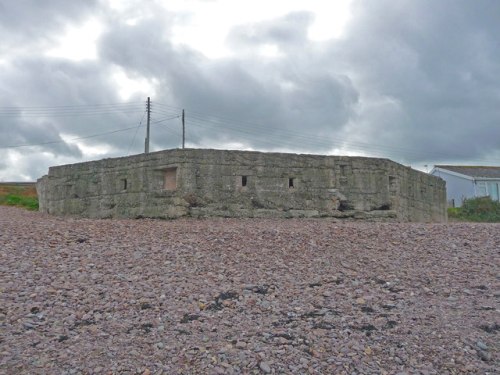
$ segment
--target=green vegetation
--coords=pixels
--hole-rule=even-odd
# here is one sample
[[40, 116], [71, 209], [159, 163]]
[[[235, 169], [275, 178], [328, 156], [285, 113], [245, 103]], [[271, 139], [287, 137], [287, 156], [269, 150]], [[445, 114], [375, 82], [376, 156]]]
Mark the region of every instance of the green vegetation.
[[23, 207], [30, 210], [38, 210], [38, 199], [36, 194], [36, 190], [34, 185], [23, 186], [9, 185], [5, 185], [1, 184], [0, 187], [0, 205], [7, 205], [14, 206]]
[[448, 214], [449, 218], [461, 221], [486, 222], [500, 222], [500, 202], [494, 201], [489, 197], [479, 197], [481, 198], [466, 199], [461, 208], [448, 208]]
[[24, 207], [30, 210], [38, 210], [38, 199], [36, 198], [28, 197], [24, 197], [10, 194], [3, 197], [0, 197], [0, 204], [5, 205], [10, 205], [15, 206]]

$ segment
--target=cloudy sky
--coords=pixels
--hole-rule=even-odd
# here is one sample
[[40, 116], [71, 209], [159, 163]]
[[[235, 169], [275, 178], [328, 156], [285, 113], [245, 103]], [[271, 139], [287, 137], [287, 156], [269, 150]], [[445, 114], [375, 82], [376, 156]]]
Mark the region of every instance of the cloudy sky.
[[386, 157], [422, 170], [442, 163], [500, 165], [500, 1], [494, 0], [282, 0], [94, 0], [78, 1], [56, 0], [0, 1], [0, 181], [33, 180], [47, 173], [49, 166], [140, 153], [144, 151], [146, 97], [151, 97], [151, 151], [181, 147], [181, 110], [186, 110], [186, 147], [244, 149], [253, 150]]

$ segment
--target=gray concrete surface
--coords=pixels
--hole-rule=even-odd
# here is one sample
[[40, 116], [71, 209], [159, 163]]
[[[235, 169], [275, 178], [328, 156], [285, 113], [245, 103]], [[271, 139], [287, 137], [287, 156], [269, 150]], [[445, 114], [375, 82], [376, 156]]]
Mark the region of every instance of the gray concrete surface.
[[96, 218], [131, 217], [177, 218], [182, 216], [203, 217], [219, 216], [226, 217], [333, 217], [369, 220], [424, 221], [442, 222], [447, 220], [445, 181], [386, 159], [356, 157], [330, 156], [201, 149], [174, 149], [146, 154], [52, 167], [48, 174], [38, 180], [37, 187], [40, 203], [40, 211], [57, 215], [70, 215]]

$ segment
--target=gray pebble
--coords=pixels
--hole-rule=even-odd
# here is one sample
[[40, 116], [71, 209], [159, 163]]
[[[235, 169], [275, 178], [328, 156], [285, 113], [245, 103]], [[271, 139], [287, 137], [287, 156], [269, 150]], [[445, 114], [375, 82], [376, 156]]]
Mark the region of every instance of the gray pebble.
[[488, 350], [488, 346], [483, 342], [479, 340], [479, 341], [476, 342], [476, 344], [477, 348], [478, 348], [482, 350]]
[[486, 362], [490, 361], [491, 359], [491, 354], [488, 352], [482, 350], [478, 350], [477, 353], [479, 357], [482, 360]]
[[259, 368], [265, 373], [271, 373], [271, 369], [269, 364], [267, 362], [263, 361], [261, 363], [260, 361]]

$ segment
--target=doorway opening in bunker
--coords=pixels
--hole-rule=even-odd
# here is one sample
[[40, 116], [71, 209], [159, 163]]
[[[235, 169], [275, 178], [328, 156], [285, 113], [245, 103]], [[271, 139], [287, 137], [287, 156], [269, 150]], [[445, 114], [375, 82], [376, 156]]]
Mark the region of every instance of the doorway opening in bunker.
[[169, 168], [164, 171], [164, 184], [163, 189], [173, 191], [171, 190], [176, 190], [177, 186], [177, 169], [178, 168], [174, 167], [173, 168]]

